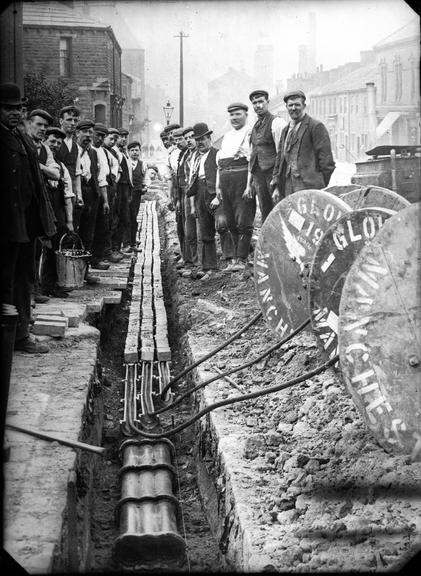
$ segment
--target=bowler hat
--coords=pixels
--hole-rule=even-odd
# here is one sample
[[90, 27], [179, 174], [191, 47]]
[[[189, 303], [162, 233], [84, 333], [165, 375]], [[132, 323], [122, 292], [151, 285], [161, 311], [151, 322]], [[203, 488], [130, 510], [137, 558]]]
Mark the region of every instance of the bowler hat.
[[20, 88], [17, 84], [11, 83], [4, 83], [0, 85], [0, 104], [19, 105], [23, 104], [23, 100], [24, 100], [21, 96]]
[[65, 113], [72, 113], [77, 116], [80, 116], [80, 109], [73, 105], [69, 105], [60, 109], [59, 114], [59, 118], [61, 118], [63, 117]]
[[130, 142], [127, 146], [127, 149], [131, 149], [130, 148], [138, 146], [140, 149], [141, 147], [141, 143], [138, 141], [134, 141]]
[[183, 136], [184, 136], [188, 133], [193, 131], [193, 127], [191, 126], [189, 126], [183, 129]]
[[250, 101], [252, 101], [254, 97], [264, 96], [267, 100], [269, 99], [269, 95], [267, 91], [265, 90], [254, 90], [256, 91], [252, 91], [249, 96]]
[[53, 119], [51, 115], [46, 111], [41, 109], [33, 109], [28, 115], [28, 119], [30, 119], [36, 116], [38, 116], [46, 120], [51, 124], [53, 123]]
[[240, 102], [234, 102], [227, 107], [227, 111], [230, 112], [236, 110], [241, 109], [247, 112], [248, 111], [248, 107], [247, 105]]
[[210, 130], [209, 129], [207, 124], [203, 122], [198, 122], [200, 123], [196, 123], [193, 127], [193, 130], [194, 134], [193, 135], [195, 139], [198, 139], [204, 136], [210, 135], [214, 132]]
[[180, 124], [175, 123], [167, 125], [164, 129], [164, 132], [168, 133], [169, 132], [176, 129], [180, 128]]
[[119, 135], [119, 130], [116, 128], [110, 127], [107, 132], [107, 134], [115, 134]]
[[305, 103], [306, 97], [303, 91], [299, 90], [292, 90], [285, 93], [285, 94], [283, 98], [284, 102], [286, 103], [288, 99], [293, 98], [301, 97], [304, 101]]
[[122, 136], [127, 136], [129, 134], [128, 130], [124, 128], [120, 128], [119, 131], [119, 135]]
[[59, 127], [51, 126], [46, 129], [46, 134], [47, 138], [50, 134], [52, 134], [64, 139], [66, 136], [65, 132], [61, 129]]
[[107, 135], [108, 133], [108, 128], [102, 123], [95, 123], [94, 126], [94, 130], [100, 134]]
[[95, 124], [93, 120], [87, 119], [83, 119], [78, 122], [76, 126], [76, 130], [82, 130], [88, 128], [93, 128]]

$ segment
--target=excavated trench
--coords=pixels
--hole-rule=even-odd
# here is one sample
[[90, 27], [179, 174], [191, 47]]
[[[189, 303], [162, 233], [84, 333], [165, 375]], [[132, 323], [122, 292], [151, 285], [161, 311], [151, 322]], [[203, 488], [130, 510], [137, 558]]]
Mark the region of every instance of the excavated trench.
[[[93, 483], [93, 506], [90, 531], [90, 553], [87, 563], [90, 571], [104, 573], [128, 569], [121, 566], [113, 556], [113, 544], [120, 534], [116, 510], [120, 497], [119, 472], [122, 466], [118, 449], [125, 438], [119, 429], [123, 411], [122, 399], [124, 394], [124, 346], [127, 330], [130, 302], [130, 289], [118, 308], [110, 307], [96, 324], [101, 333], [98, 375], [102, 385], [103, 418], [104, 422], [102, 444], [106, 449], [106, 453], [99, 463]], [[175, 466], [177, 474], [175, 494], [180, 504], [181, 512], [178, 529], [186, 544], [186, 557], [172, 566], [158, 561], [143, 567], [145, 571], [191, 571], [202, 572], [223, 570], [219, 550], [213, 538], [201, 500], [194, 459], [195, 447], [195, 432], [193, 426], [170, 438], [175, 447]], [[174, 376], [186, 366], [190, 355], [185, 347], [185, 340], [178, 323], [177, 296], [173, 289], [175, 282], [175, 268], [171, 257], [173, 252], [168, 248], [165, 225], [160, 218], [160, 229], [163, 291], [167, 310], [169, 339], [172, 353], [171, 372]], [[189, 418], [194, 408], [191, 398], [170, 411], [169, 422], [174, 421], [178, 423]], [[144, 571], [139, 565], [135, 571]], [[183, 386], [189, 385], [188, 380]]]

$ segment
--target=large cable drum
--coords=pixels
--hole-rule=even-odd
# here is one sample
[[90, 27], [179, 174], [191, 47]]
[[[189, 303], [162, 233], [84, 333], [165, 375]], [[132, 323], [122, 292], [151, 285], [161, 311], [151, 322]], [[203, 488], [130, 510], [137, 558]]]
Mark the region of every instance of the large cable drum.
[[387, 220], [369, 244], [363, 247], [348, 273], [343, 287], [339, 310], [338, 335], [340, 362], [342, 377], [369, 429], [377, 440], [387, 451], [410, 455], [412, 460], [421, 460], [421, 349], [420, 218], [420, 203], [416, 203], [402, 210]]
[[369, 187], [360, 187], [345, 192], [340, 195], [340, 198], [346, 202], [353, 209], [369, 207], [375, 207], [379, 206], [393, 210], [398, 211], [410, 205], [409, 201], [399, 194], [391, 190], [376, 186], [371, 186]]
[[362, 248], [373, 239], [386, 220], [397, 212], [383, 208], [367, 208], [353, 211], [342, 216], [328, 228], [316, 250], [311, 264], [308, 295], [309, 299], [309, 307], [312, 327], [320, 347], [327, 357], [331, 358], [337, 354], [337, 339], [339, 308], [342, 290], [348, 271]]
[[282, 338], [290, 333], [309, 317], [307, 288], [310, 266], [315, 250], [327, 228], [344, 214], [351, 211], [350, 207], [338, 197], [321, 190], [302, 190], [289, 195], [278, 203], [269, 214], [263, 225], [255, 248], [254, 267], [254, 279], [258, 300], [265, 318], [272, 330]]

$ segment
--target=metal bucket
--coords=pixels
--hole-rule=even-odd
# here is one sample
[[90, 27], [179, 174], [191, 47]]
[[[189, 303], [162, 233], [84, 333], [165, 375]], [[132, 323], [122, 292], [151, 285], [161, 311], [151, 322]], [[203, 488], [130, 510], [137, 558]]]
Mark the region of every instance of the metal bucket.
[[[87, 259], [92, 255], [85, 248], [81, 238], [75, 233], [69, 233], [63, 235], [60, 240], [59, 249], [55, 251], [56, 257], [56, 264], [58, 279], [57, 283], [59, 287], [72, 289], [82, 287], [83, 285], [87, 267]], [[63, 238], [71, 235], [76, 237], [80, 244], [80, 248], [75, 248], [75, 242], [71, 248], [62, 248]]]

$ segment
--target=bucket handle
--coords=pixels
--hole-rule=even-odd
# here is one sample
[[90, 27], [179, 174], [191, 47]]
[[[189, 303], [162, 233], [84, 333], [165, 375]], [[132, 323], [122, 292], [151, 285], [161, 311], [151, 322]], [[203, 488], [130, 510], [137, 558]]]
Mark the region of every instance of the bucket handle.
[[[59, 244], [59, 252], [62, 252], [62, 245], [63, 239], [67, 236], [71, 236], [76, 237], [77, 240], [79, 240], [81, 247], [82, 250], [85, 251], [85, 247], [82, 240], [79, 235], [75, 232], [66, 232], [61, 238]], [[73, 243], [72, 249], [76, 248], [75, 247], [75, 243]]]

